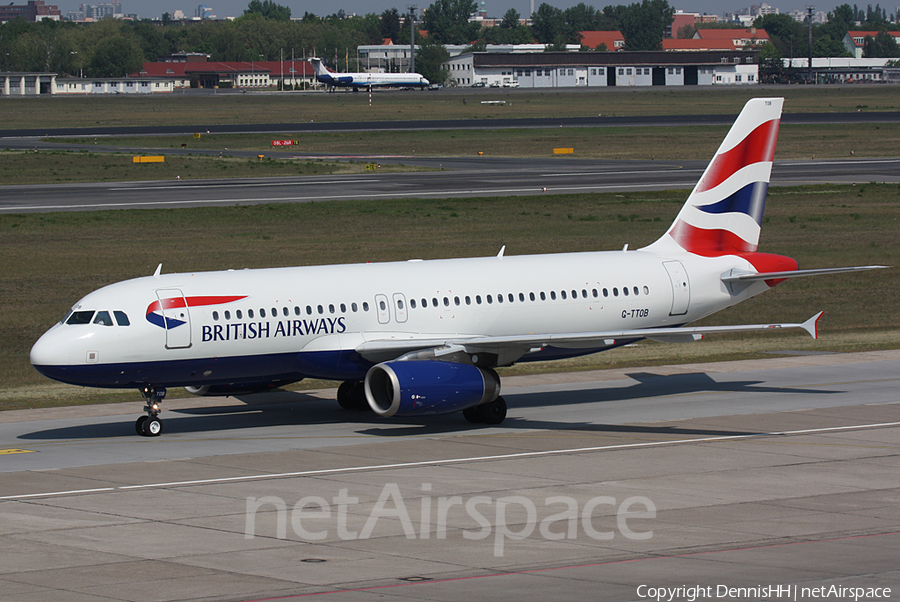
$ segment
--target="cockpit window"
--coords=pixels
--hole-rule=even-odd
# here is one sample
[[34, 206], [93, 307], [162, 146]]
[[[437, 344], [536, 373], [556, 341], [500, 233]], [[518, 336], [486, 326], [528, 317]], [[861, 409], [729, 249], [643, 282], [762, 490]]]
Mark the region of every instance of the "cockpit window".
[[92, 310], [88, 311], [78, 311], [72, 312], [66, 321], [66, 324], [73, 325], [89, 324], [95, 312]]
[[114, 310], [113, 312], [117, 322], [119, 326], [129, 326], [130, 322], [128, 317], [123, 311]]
[[98, 311], [93, 321], [94, 325], [95, 324], [106, 326], [113, 326], [114, 324], [110, 315], [109, 311]]

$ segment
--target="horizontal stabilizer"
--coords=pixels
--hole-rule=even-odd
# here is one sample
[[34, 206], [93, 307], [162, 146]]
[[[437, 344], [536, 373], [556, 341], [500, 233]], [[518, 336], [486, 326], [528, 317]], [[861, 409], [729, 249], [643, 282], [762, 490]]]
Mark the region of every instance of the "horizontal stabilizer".
[[746, 272], [742, 273], [737, 270], [732, 271], [729, 275], [722, 277], [722, 281], [728, 283], [782, 279], [833, 274], [880, 269], [885, 269], [892, 266], [878, 265], [871, 265], [869, 266], [857, 266], [834, 268], [813, 269], [784, 271], [778, 272]]

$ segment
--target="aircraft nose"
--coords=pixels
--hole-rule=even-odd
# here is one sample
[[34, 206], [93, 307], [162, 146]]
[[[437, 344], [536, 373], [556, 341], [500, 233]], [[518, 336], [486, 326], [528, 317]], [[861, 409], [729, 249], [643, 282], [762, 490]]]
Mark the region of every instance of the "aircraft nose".
[[53, 372], [53, 367], [68, 364], [68, 354], [65, 350], [65, 346], [59, 341], [54, 328], [45, 333], [38, 340], [32, 347], [30, 353], [30, 361], [37, 371], [51, 378], [56, 377], [49, 372]]

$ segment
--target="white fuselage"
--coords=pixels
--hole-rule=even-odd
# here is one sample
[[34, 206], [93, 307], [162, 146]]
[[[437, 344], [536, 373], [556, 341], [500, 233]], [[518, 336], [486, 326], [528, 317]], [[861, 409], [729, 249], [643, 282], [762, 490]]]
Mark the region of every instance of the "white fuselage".
[[[721, 275], [733, 269], [753, 269], [746, 260], [735, 256], [708, 258], [686, 255], [670, 258], [644, 251], [619, 251], [302, 267], [156, 275], [113, 284], [85, 296], [73, 310], [127, 314], [129, 325], [57, 323], [34, 347], [31, 361], [45, 374], [68, 383], [127, 388], [145, 383], [166, 386], [193, 386], [262, 380], [297, 380], [304, 377], [360, 380], [373, 363], [354, 351], [369, 340], [495, 336], [637, 329], [683, 325], [768, 289], [762, 281], [733, 294], [721, 281]], [[532, 349], [511, 357], [500, 357], [497, 363], [581, 354], [606, 348], [602, 346], [589, 349]], [[161, 299], [186, 299], [180, 308], [160, 309]]]

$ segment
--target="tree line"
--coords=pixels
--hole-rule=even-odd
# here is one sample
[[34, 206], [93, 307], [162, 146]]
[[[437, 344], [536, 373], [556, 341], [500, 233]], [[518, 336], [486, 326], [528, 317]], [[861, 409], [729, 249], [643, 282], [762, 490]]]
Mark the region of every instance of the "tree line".
[[[122, 21], [109, 19], [93, 23], [58, 22], [46, 19], [36, 24], [17, 19], [0, 25], [0, 57], [4, 71], [52, 72], [93, 77], [116, 77], [140, 71], [143, 64], [175, 52], [207, 53], [213, 61], [277, 60], [321, 55], [338, 58], [337, 70], [356, 70], [355, 58], [357, 46], [381, 44], [386, 38], [397, 44], [410, 44], [409, 16], [394, 8], [361, 16], [347, 15], [342, 11], [323, 17], [308, 13], [293, 21], [290, 9], [271, 0], [251, 0], [242, 16], [232, 21], [174, 22], [167, 13], [161, 20]], [[508, 10], [497, 27], [484, 27], [468, 18], [478, 9], [475, 0], [434, 0], [416, 24], [417, 70], [432, 81], [443, 81], [446, 75], [440, 69], [447, 56], [443, 44], [464, 44], [477, 51], [486, 44], [517, 44], [537, 42], [550, 45], [550, 50], [581, 43], [581, 30], [617, 30], [622, 32], [626, 50], [658, 50], [675, 13], [667, 0], [644, 0], [627, 5], [606, 6], [602, 11], [583, 3], [563, 10], [546, 3], [540, 4], [527, 27], [516, 9]], [[866, 43], [866, 56], [900, 56], [900, 52], [887, 31], [889, 24], [886, 12], [877, 5], [864, 10], [844, 3], [828, 14], [827, 22], [813, 26], [813, 56], [845, 56], [842, 40], [847, 31], [858, 27], [880, 32]], [[763, 58], [802, 57], [808, 53], [807, 25], [784, 15], [767, 15], [756, 20], [755, 26], [766, 30], [771, 40], [762, 51]], [[694, 32], [680, 30], [678, 36], [690, 37]]]

